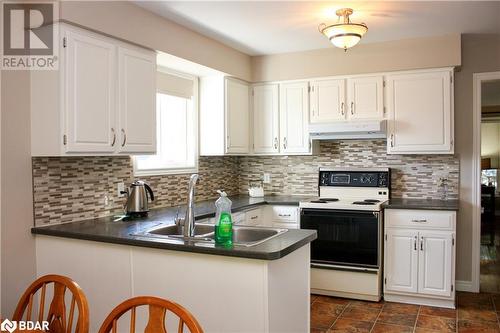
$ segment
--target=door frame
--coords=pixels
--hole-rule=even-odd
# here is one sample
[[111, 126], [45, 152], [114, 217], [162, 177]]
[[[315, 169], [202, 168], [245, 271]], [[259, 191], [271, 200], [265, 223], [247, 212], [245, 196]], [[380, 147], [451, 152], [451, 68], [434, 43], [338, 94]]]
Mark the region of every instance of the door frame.
[[472, 184], [473, 195], [472, 242], [472, 292], [480, 292], [480, 253], [481, 231], [481, 101], [482, 83], [492, 81], [500, 80], [500, 71], [495, 72], [475, 73], [473, 75], [473, 147]]

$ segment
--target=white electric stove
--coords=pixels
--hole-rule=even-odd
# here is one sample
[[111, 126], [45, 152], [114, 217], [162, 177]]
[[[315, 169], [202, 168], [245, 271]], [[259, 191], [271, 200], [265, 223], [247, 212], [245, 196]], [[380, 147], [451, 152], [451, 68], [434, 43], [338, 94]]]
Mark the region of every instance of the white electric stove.
[[319, 197], [308, 201], [300, 202], [301, 218], [300, 223], [302, 229], [312, 229], [317, 231], [319, 237], [311, 243], [311, 285], [312, 293], [361, 299], [377, 301], [381, 299], [382, 281], [382, 265], [383, 219], [381, 205], [390, 198], [390, 170], [386, 168], [360, 169], [329, 169], [321, 168], [319, 172]]

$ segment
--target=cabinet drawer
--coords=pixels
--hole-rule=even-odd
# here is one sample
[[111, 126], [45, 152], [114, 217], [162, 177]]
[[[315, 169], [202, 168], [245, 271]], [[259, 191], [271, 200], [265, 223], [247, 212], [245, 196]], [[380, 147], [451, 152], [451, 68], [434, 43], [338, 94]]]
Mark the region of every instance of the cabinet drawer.
[[200, 220], [196, 220], [195, 223], [198, 224], [215, 224], [215, 217], [211, 218], [207, 218]]
[[293, 229], [299, 229], [299, 225], [297, 222], [289, 223], [284, 223], [274, 222], [273, 224], [272, 222], [272, 227], [275, 228]]
[[260, 208], [259, 209], [255, 209], [247, 211], [246, 210], [245, 222], [246, 220], [245, 224], [248, 225], [254, 226], [259, 225], [262, 223], [262, 212]]
[[289, 206], [272, 206], [271, 215], [271, 217], [272, 221], [286, 223], [286, 222], [297, 223], [298, 209], [297, 207]]
[[245, 222], [245, 213], [243, 212], [236, 212], [238, 213], [233, 213], [232, 216], [233, 224], [244, 224]]
[[394, 209], [387, 209], [385, 212], [385, 221], [387, 227], [406, 227], [428, 229], [438, 229], [455, 230], [455, 224], [456, 212], [452, 211], [426, 210], [416, 210]]

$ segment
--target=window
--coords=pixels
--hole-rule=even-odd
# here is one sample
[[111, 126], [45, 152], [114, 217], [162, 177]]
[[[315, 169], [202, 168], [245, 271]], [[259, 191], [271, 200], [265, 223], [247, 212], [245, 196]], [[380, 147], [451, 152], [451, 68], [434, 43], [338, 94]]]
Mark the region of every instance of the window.
[[177, 94], [170, 94], [160, 89], [157, 93], [157, 154], [153, 155], [148, 155], [136, 156], [134, 160], [134, 171], [135, 175], [154, 175], [197, 172], [198, 163], [197, 152], [197, 114], [193, 99]]

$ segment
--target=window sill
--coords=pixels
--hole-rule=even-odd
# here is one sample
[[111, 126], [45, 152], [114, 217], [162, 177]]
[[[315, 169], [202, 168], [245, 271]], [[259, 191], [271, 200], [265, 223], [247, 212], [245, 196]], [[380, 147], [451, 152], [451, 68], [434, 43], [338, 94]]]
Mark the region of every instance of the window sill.
[[190, 174], [194, 173], [198, 173], [198, 169], [197, 167], [195, 168], [187, 168], [171, 169], [167, 169], [145, 170], [134, 170], [134, 175], [135, 177], [140, 176], [154, 176], [171, 175]]

